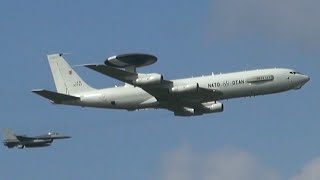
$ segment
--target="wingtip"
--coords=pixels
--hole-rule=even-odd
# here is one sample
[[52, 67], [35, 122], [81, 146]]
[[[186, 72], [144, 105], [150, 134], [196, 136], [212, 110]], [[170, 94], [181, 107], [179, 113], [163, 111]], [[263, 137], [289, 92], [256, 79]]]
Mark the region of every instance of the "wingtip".
[[81, 65], [76, 65], [73, 67], [87, 67], [88, 68], [98, 66], [98, 64], [79, 64]]
[[45, 89], [32, 89], [31, 92], [35, 93], [36, 92], [43, 91]]

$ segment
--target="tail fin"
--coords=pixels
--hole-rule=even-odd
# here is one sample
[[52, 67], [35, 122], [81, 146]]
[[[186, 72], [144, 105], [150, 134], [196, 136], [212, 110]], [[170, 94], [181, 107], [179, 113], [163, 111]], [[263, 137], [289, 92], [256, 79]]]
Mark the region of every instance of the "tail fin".
[[7, 140], [17, 140], [17, 138], [15, 134], [14, 134], [12, 130], [7, 128], [8, 129], [4, 129], [4, 138]]
[[79, 76], [70, 66], [65, 60], [62, 56], [62, 54], [50, 54], [52, 55], [47, 55], [47, 56], [51, 70], [55, 84], [58, 93], [66, 94], [70, 95], [79, 93], [84, 92], [95, 90], [95, 89], [91, 87], [82, 80]]

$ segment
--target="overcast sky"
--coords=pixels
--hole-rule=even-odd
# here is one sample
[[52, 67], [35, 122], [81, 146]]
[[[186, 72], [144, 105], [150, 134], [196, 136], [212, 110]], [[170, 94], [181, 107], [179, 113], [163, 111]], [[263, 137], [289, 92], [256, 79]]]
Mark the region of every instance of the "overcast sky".
[[[171, 180], [256, 180], [320, 180], [319, 109], [318, 103], [320, 82], [315, 78], [319, 77], [320, 20], [319, 1], [313, 0], [206, 0], [198, 2], [176, 1], [117, 0], [101, 1], [37, 1], [3, 1], [0, 7], [0, 16], [1, 88], [0, 129], [11, 128], [18, 134], [38, 135], [50, 131], [56, 131], [73, 137], [71, 139], [55, 141], [51, 147], [34, 149], [14, 149], [0, 148], [0, 179], [30, 179], [35, 180], [54, 179]], [[139, 69], [140, 72], [152, 72], [161, 73], [166, 79], [171, 79], [251, 69], [279, 67], [292, 68], [310, 76], [311, 80], [302, 89], [274, 95], [236, 99], [224, 101], [225, 112], [189, 118], [175, 117], [171, 112], [164, 110], [153, 110], [133, 112], [113, 110], [52, 105], [44, 99], [31, 93], [30, 90], [36, 88], [55, 89], [45, 54], [61, 52], [72, 53], [65, 57], [71, 65], [90, 63], [103, 63], [106, 58], [118, 54], [135, 52], [150, 53], [158, 56], [158, 62], [151, 66]], [[77, 67], [76, 70], [87, 83], [97, 88], [115, 86], [123, 83], [84, 68]]]

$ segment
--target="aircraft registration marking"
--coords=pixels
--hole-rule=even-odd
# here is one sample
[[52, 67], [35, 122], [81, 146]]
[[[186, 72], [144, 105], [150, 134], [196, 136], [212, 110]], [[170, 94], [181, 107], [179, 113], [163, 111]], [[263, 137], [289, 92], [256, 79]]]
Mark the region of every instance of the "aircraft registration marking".
[[239, 80], [226, 81], [219, 83], [221, 82], [210, 83], [208, 84], [208, 88], [212, 88], [221, 87], [221, 86], [226, 87], [231, 85], [235, 86], [233, 85], [238, 85], [245, 84], [245, 80], [243, 79]]
[[75, 87], [82, 86], [83, 85], [81, 81], [77, 81], [72, 85]]

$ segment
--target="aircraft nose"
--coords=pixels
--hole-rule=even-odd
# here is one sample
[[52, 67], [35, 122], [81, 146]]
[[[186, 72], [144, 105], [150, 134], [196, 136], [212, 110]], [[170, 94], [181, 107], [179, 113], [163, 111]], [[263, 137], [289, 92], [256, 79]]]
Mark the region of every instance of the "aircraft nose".
[[310, 82], [310, 78], [311, 77], [304, 75], [303, 80], [302, 80], [304, 84], [308, 82], [309, 80]]
[[308, 82], [310, 79], [310, 77], [308, 76], [305, 77], [305, 82]]
[[72, 137], [70, 136], [62, 136], [59, 138], [63, 139], [67, 139]]
[[306, 75], [300, 75], [297, 81], [296, 80], [297, 84], [295, 88], [295, 89], [299, 89], [303, 87], [301, 86], [304, 86], [310, 79], [310, 77]]

